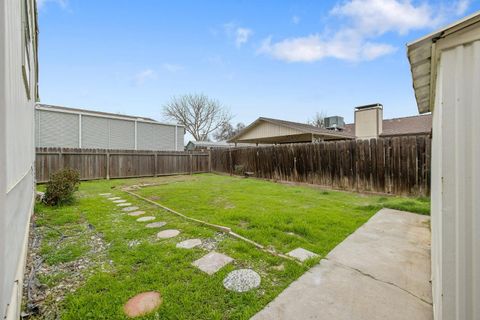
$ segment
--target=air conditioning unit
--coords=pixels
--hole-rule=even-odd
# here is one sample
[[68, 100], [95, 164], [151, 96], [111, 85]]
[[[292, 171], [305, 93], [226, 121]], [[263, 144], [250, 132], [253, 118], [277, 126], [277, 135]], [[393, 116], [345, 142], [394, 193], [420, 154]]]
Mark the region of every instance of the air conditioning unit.
[[330, 130], [343, 130], [345, 126], [344, 118], [340, 116], [330, 116], [332, 117], [327, 117], [324, 119], [325, 127], [326, 128]]

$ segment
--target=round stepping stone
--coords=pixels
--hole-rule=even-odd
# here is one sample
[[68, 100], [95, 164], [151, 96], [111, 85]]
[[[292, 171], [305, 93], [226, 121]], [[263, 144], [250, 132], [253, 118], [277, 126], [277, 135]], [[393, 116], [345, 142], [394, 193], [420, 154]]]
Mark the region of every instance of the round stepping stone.
[[126, 201], [127, 200], [119, 199], [117, 200], [113, 200], [114, 203], [125, 203]]
[[129, 206], [131, 207], [126, 207], [121, 210], [124, 211], [128, 212], [133, 211], [139, 209], [139, 207], [133, 206]]
[[199, 239], [190, 239], [177, 243], [176, 247], [179, 248], [191, 249], [202, 244], [202, 241]]
[[157, 233], [157, 238], [162, 239], [166, 239], [171, 238], [176, 236], [181, 233], [180, 232], [179, 230], [171, 229], [167, 229], [169, 230], [164, 230]]
[[146, 217], [141, 217], [136, 220], [136, 221], [141, 222], [150, 221], [155, 219], [155, 217], [151, 216], [144, 216]]
[[124, 306], [124, 312], [127, 316], [132, 317], [137, 317], [145, 315], [155, 310], [162, 304], [163, 300], [159, 292], [152, 291], [148, 292], [144, 292], [139, 294], [135, 296], [129, 300], [127, 302]]
[[112, 198], [108, 198], [108, 200], [113, 200], [111, 201], [115, 200], [118, 200], [122, 198], [118, 197], [110, 197]]
[[131, 206], [131, 203], [121, 203], [117, 204], [117, 206], [122, 207]]
[[162, 221], [158, 222], [156, 222], [150, 223], [146, 225], [146, 228], [160, 228], [166, 225], [166, 222]]
[[246, 292], [256, 288], [260, 285], [261, 281], [259, 274], [254, 271], [250, 269], [238, 269], [240, 270], [235, 270], [229, 273], [223, 282], [224, 287], [228, 290], [238, 292]]
[[131, 212], [127, 214], [130, 216], [137, 216], [142, 215], [146, 212], [144, 211], [134, 211], [136, 212]]
[[110, 196], [113, 194], [109, 193], [101, 193], [98, 195], [103, 196]]

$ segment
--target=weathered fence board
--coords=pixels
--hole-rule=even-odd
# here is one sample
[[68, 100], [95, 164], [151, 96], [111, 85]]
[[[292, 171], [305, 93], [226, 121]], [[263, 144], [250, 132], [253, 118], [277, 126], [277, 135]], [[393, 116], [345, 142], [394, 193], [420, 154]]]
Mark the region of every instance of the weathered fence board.
[[82, 180], [88, 180], [112, 178], [145, 177], [149, 176], [183, 174], [209, 172], [209, 153], [171, 152], [140, 151], [124, 150], [86, 149], [71, 148], [36, 148], [36, 178], [39, 183], [47, 182], [51, 173], [64, 168], [72, 168], [78, 170]]
[[345, 190], [375, 192], [405, 195], [428, 196], [430, 191], [430, 150], [431, 140], [429, 136], [412, 136], [406, 137], [383, 138], [367, 140], [324, 142], [308, 144], [282, 145], [264, 147], [221, 149], [215, 149], [211, 151], [211, 170], [221, 172], [233, 174], [236, 166], [242, 166], [245, 171], [254, 172], [256, 177], [277, 180], [311, 183]]

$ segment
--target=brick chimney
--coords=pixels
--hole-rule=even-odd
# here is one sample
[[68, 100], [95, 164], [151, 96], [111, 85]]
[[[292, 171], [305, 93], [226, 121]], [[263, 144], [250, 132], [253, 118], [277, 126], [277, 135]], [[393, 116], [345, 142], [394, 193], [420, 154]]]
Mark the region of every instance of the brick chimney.
[[355, 107], [355, 135], [357, 139], [363, 139], [378, 138], [382, 132], [383, 114], [383, 105], [378, 103], [369, 105]]

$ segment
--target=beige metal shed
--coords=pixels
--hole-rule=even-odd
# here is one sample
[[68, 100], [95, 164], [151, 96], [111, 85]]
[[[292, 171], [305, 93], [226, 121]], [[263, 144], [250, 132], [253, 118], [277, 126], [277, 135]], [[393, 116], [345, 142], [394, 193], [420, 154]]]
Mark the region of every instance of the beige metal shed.
[[435, 32], [408, 45], [408, 52], [419, 113], [433, 112], [432, 145], [431, 194], [432, 264], [432, 275], [434, 318], [447, 320], [480, 319], [480, 11], [470, 16]]

